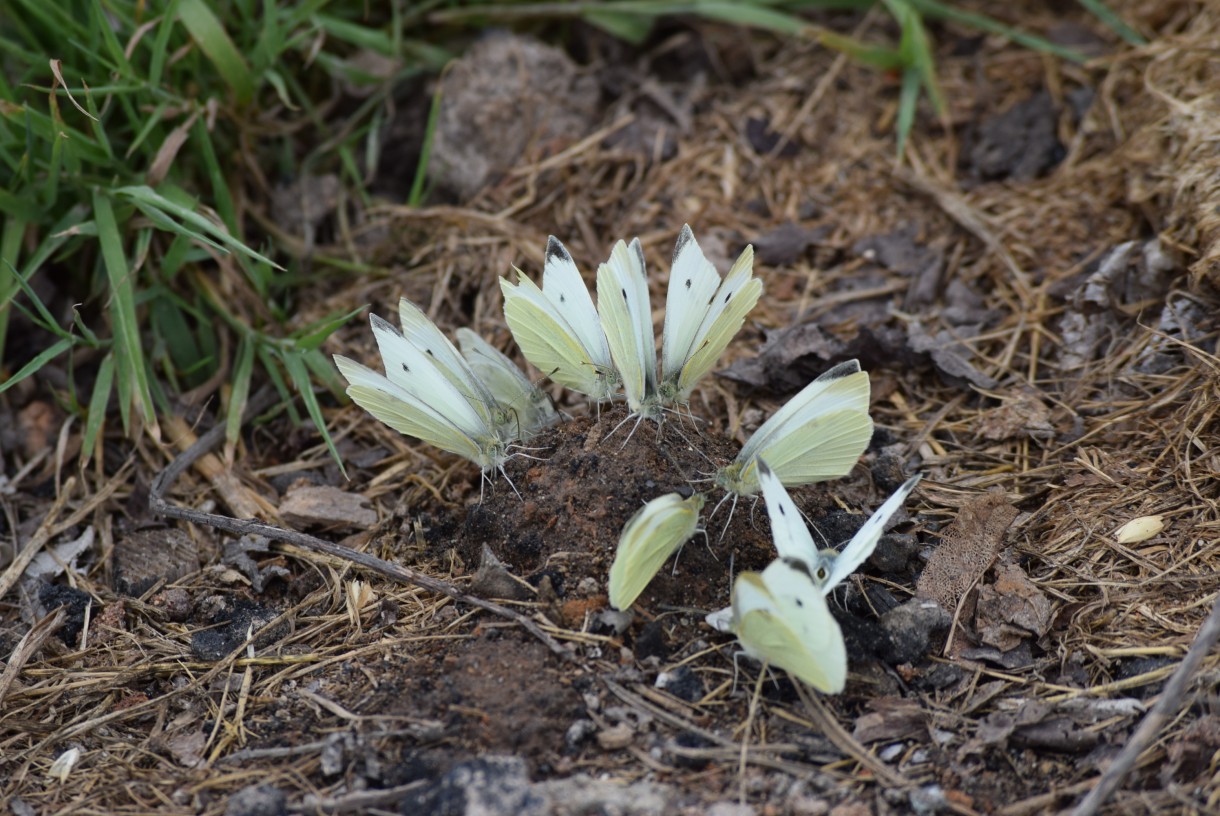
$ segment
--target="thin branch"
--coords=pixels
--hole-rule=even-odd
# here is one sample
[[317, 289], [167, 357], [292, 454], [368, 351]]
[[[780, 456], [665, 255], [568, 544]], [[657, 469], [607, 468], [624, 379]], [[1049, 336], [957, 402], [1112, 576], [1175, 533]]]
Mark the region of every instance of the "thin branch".
[[[149, 507], [153, 513], [215, 528], [239, 535], [261, 535], [273, 540], [285, 542], [307, 550], [347, 561], [391, 580], [425, 589], [482, 609], [517, 623], [542, 642], [553, 652], [566, 660], [575, 660], [572, 654], [528, 617], [514, 610], [469, 594], [446, 582], [362, 552], [299, 532], [255, 521], [238, 519], [177, 506], [166, 501], [164, 495], [181, 473], [224, 439], [225, 425], [218, 424], [195, 442], [154, 479], [150, 490]], [[246, 417], [252, 416], [268, 407], [275, 397], [275, 393], [267, 390], [249, 402]]]

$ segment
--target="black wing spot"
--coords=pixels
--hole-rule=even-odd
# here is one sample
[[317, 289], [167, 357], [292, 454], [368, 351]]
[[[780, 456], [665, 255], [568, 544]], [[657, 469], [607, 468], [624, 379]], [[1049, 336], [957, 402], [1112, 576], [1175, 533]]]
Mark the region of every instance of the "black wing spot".
[[689, 277], [685, 282], [685, 287], [689, 290], [692, 286], [692, 281]]
[[801, 608], [803, 608], [804, 604], [803, 600], [798, 597], [794, 599], [797, 606]]
[[786, 516], [786, 511], [783, 505], [781, 503], [779, 506], [778, 504], [778, 509], [781, 515]]
[[436, 357], [431, 349], [426, 349], [426, 353], [430, 356]]
[[559, 298], [560, 302], [562, 303], [566, 303], [566, 296], [562, 294], [561, 294]]
[[626, 302], [628, 301], [628, 297], [625, 288], [621, 288], [621, 293], [624, 300]]
[[724, 301], [726, 303], [728, 303], [731, 298], [733, 294], [733, 292], [729, 292], [728, 294], [727, 292]]
[[408, 365], [405, 362], [401, 364], [402, 368], [405, 373], [410, 373], [410, 369]]

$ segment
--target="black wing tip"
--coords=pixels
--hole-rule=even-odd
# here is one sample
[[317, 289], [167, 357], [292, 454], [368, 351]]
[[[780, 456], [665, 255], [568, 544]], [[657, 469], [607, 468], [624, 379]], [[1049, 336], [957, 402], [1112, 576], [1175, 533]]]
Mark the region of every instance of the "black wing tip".
[[852, 359], [840, 363], [832, 367], [819, 376], [816, 380], [824, 382], [844, 378], [860, 372], [862, 370], [858, 359]]
[[370, 314], [370, 323], [374, 329], [381, 329], [390, 331], [399, 336], [402, 336], [400, 330], [388, 321], [375, 314]]
[[548, 262], [555, 258], [565, 262], [572, 262], [572, 257], [560, 240], [553, 235], [549, 236], [545, 253], [545, 260]]
[[692, 230], [689, 224], [684, 224], [676, 241], [673, 256], [673, 261], [676, 261], [679, 256], [689, 243], [696, 243]]

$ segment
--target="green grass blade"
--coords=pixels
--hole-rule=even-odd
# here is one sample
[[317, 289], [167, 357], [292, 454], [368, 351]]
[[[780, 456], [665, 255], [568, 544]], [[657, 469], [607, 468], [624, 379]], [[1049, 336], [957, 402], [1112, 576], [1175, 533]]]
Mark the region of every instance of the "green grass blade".
[[226, 410], [226, 437], [227, 454], [236, 444], [241, 428], [242, 419], [248, 400], [253, 373], [253, 367], [257, 338], [252, 336], [242, 337], [238, 351], [237, 361], [232, 378], [232, 389]]
[[1140, 46], [1146, 45], [1148, 41], [1130, 26], [1101, 0], [1077, 0], [1080, 4], [1131, 45]]
[[986, 16], [967, 11], [942, 3], [937, 0], [907, 0], [911, 5], [926, 16], [953, 21], [991, 33], [996, 34], [1033, 50], [1047, 52], [1076, 63], [1084, 63], [1089, 60], [1085, 55], [1046, 39], [1000, 23]]
[[[120, 404], [137, 408], [151, 428], [157, 428], [135, 307], [135, 283], [123, 249], [121, 235], [110, 200], [100, 190], [93, 193], [93, 210], [103, 262], [109, 286], [111, 319], [117, 358], [120, 387]], [[124, 432], [130, 432], [129, 415], [124, 420]]]
[[304, 402], [308, 413], [343, 475], [347, 478], [346, 470], [328, 429], [312, 386], [312, 382], [301, 352], [287, 351], [281, 354], [281, 358], [298, 393]]
[[19, 284], [17, 282], [23, 280], [16, 269], [21, 248], [20, 243], [27, 225], [22, 219], [9, 217], [0, 230], [0, 262], [12, 275], [0, 275], [0, 361], [4, 361], [4, 354], [10, 310], [5, 307], [14, 296]]
[[82, 445], [83, 463], [88, 463], [93, 455], [98, 437], [103, 425], [106, 413], [106, 409], [113, 386], [115, 367], [114, 352], [104, 355], [99, 367], [92, 392], [90, 396]]
[[[151, 218], [157, 219], [159, 224], [174, 232], [189, 233], [197, 239], [215, 245], [202, 234], [210, 235], [222, 246], [283, 271], [278, 264], [247, 246], [224, 229], [205, 217], [165, 197], [146, 185], [134, 185], [113, 190], [115, 196], [129, 200]], [[179, 225], [174, 219], [185, 223]]]
[[409, 207], [416, 208], [422, 205], [424, 196], [428, 168], [442, 101], [441, 84], [438, 82], [431, 102], [422, 146], [410, 192], [407, 201]]
[[917, 69], [909, 68], [903, 72], [898, 112], [895, 126], [897, 134], [897, 156], [900, 161], [905, 154], [906, 143], [913, 126], [918, 102], [921, 83], [921, 78]]
[[249, 67], [222, 24], [204, 0], [181, 0], [178, 9], [178, 18], [230, 88], [238, 104], [247, 105], [254, 97], [254, 83]]
[[48, 362], [66, 351], [74, 345], [74, 340], [67, 338], [61, 338], [37, 355], [10, 378], [0, 384], [0, 394], [18, 383], [36, 373]]

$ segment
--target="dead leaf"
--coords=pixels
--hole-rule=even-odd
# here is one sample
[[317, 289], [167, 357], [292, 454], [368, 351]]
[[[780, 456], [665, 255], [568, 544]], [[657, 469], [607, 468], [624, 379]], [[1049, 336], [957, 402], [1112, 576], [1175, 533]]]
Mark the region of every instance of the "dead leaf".
[[200, 729], [174, 735], [165, 740], [165, 745], [173, 758], [183, 767], [192, 768], [200, 766], [204, 761], [203, 753], [207, 744], [207, 733]]
[[958, 326], [954, 332], [943, 330], [931, 335], [916, 320], [908, 324], [908, 341], [912, 350], [927, 355], [938, 370], [952, 380], [963, 380], [978, 387], [987, 389], [994, 388], [997, 384], [995, 380], [977, 369], [970, 360], [975, 354], [963, 341], [975, 333], [967, 326]]
[[801, 258], [810, 247], [827, 238], [832, 230], [830, 226], [824, 224], [814, 228], [803, 227], [791, 221], [787, 221], [776, 228], [755, 239], [754, 243], [756, 263], [765, 266], [789, 266]]
[[134, 531], [124, 536], [116, 543], [111, 557], [115, 590], [136, 598], [160, 581], [172, 582], [200, 568], [200, 558], [197, 540], [186, 532], [176, 528], [154, 527]]
[[943, 290], [944, 253], [940, 249], [923, 244], [917, 240], [917, 228], [913, 225], [905, 225], [890, 233], [865, 237], [854, 244], [852, 248], [854, 252], [875, 260], [887, 268], [912, 279], [903, 307], [913, 312], [917, 307], [933, 303]]
[[1050, 409], [1033, 394], [1022, 392], [1011, 400], [1007, 400], [999, 407], [986, 411], [975, 425], [978, 436], [988, 440], [999, 441], [1023, 436], [1035, 439], [1046, 439], [1055, 436], [1055, 428], [1050, 422]]
[[872, 711], [861, 716], [856, 719], [852, 736], [861, 743], [880, 742], [887, 742], [924, 737], [927, 733], [927, 714], [917, 701], [894, 697], [872, 698], [868, 704]]
[[1016, 648], [1027, 636], [1041, 637], [1049, 631], [1052, 615], [1052, 605], [1048, 597], [1035, 586], [1019, 566], [1011, 562], [1002, 562], [996, 569], [995, 583], [980, 587], [975, 618], [976, 629], [982, 642], [1004, 651]]
[[481, 563], [471, 581], [470, 592], [477, 597], [523, 601], [532, 600], [535, 593], [529, 585], [512, 575], [505, 565], [497, 558], [485, 542], [482, 549]]
[[290, 487], [279, 508], [281, 516], [286, 522], [296, 527], [324, 526], [330, 528], [340, 527], [360, 529], [371, 527], [377, 522], [377, 513], [366, 506], [368, 500], [362, 495], [348, 492], [332, 486], [308, 485]]
[[944, 531], [942, 543], [932, 554], [917, 584], [917, 595], [937, 601], [946, 610], [955, 610], [964, 595], [978, 582], [994, 560], [1003, 542], [1005, 532], [1019, 512], [1010, 505], [1003, 493], [995, 492], [981, 495], [961, 508], [955, 521]]

